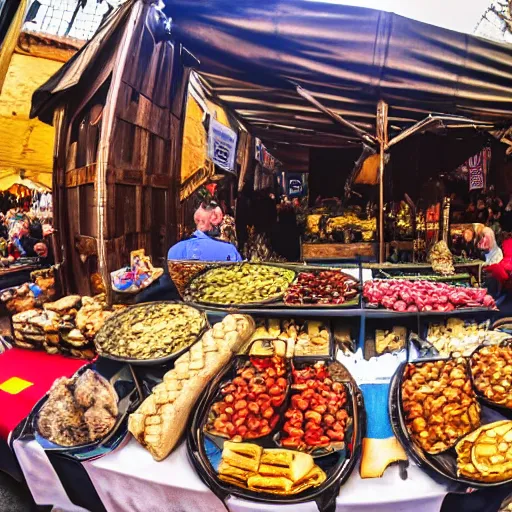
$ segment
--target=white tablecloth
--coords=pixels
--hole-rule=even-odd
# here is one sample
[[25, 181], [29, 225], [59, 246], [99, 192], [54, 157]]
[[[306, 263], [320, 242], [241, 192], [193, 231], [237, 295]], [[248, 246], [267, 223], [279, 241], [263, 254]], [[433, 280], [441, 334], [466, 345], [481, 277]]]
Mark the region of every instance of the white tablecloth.
[[[87, 471], [98, 493], [108, 512], [215, 512], [226, 511], [222, 502], [213, 494], [196, 473], [187, 456], [185, 443], [181, 444], [167, 459], [161, 462], [155, 462], [149, 453], [131, 438], [127, 444], [107, 456], [84, 464]], [[387, 469], [383, 478], [361, 480], [357, 467], [348, 481], [341, 488], [336, 510], [340, 512], [439, 512], [444, 496], [449, 490], [447, 486], [437, 483], [412, 463], [409, 468], [407, 481], [400, 480], [397, 467], [393, 466]], [[228, 509], [233, 512], [319, 512], [315, 503], [288, 506], [266, 505], [232, 498], [228, 502]]]

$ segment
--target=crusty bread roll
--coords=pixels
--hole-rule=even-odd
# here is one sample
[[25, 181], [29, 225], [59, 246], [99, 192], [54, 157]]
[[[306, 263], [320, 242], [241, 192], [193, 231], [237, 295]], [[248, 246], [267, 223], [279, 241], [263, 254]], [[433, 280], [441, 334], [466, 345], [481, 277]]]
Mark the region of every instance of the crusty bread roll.
[[202, 338], [180, 357], [176, 361], [173, 369], [165, 374], [162, 382], [153, 389], [151, 394], [129, 418], [128, 429], [142, 446], [146, 448], [157, 461], [165, 459], [177, 444], [187, 424], [188, 417], [200, 395], [208, 383], [250, 337], [255, 327], [252, 318], [242, 315], [227, 315], [223, 321], [205, 333]]

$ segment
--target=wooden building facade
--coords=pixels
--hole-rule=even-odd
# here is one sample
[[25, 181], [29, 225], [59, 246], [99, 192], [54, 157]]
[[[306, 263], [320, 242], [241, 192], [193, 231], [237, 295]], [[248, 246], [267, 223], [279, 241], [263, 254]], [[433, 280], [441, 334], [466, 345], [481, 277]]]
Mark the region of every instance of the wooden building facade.
[[[199, 82], [197, 75], [190, 81], [192, 71], [199, 63], [182, 45], [174, 40], [169, 21], [159, 9], [157, 0], [128, 0], [111, 17], [84, 48], [34, 94], [31, 115], [55, 126], [53, 190], [56, 225], [56, 260], [61, 263], [61, 278], [65, 291], [89, 295], [105, 289], [110, 293], [110, 272], [128, 264], [131, 250], [143, 248], [156, 265], [164, 266], [168, 248], [186, 232], [185, 223], [193, 216], [192, 193], [214, 175], [215, 169], [207, 157], [207, 133], [203, 121], [207, 114], [238, 133], [236, 173], [242, 181], [254, 162], [254, 139], [234, 113], [218, 103]], [[239, 185], [236, 175], [230, 182], [232, 197], [236, 195]]]
[[153, 2], [140, 1], [126, 2], [114, 22], [102, 28], [92, 41], [61, 74], [54, 77], [52, 102], [53, 122], [56, 131], [53, 184], [59, 253], [56, 259], [62, 262], [62, 279], [66, 290], [86, 294], [95, 293], [104, 287], [110, 289], [110, 272], [128, 263], [130, 251], [144, 247], [158, 265], [169, 247], [176, 240], [179, 230], [176, 213], [179, 197], [181, 141], [188, 77], [194, 59], [184, 48], [172, 41], [167, 22]]

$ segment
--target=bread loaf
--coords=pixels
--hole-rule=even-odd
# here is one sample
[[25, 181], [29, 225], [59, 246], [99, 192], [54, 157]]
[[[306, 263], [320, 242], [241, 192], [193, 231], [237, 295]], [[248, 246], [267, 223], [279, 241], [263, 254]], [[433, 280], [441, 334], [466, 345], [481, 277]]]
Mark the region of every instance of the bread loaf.
[[162, 382], [153, 389], [151, 394], [129, 418], [128, 429], [142, 446], [146, 448], [157, 461], [165, 459], [177, 444], [186, 426], [189, 415], [196, 401], [208, 383], [250, 337], [254, 329], [254, 323], [251, 317], [243, 315], [229, 315], [205, 333], [202, 338], [185, 353], [177, 359], [173, 369], [165, 374]]

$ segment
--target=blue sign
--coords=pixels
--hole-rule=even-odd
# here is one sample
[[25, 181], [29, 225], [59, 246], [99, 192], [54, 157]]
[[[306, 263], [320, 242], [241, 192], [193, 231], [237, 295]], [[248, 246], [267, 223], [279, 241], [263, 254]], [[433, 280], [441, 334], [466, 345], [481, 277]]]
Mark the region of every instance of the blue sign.
[[208, 156], [213, 163], [223, 169], [229, 171], [233, 171], [235, 166], [236, 153], [237, 135], [234, 131], [214, 119], [210, 119], [209, 133], [208, 138]]

